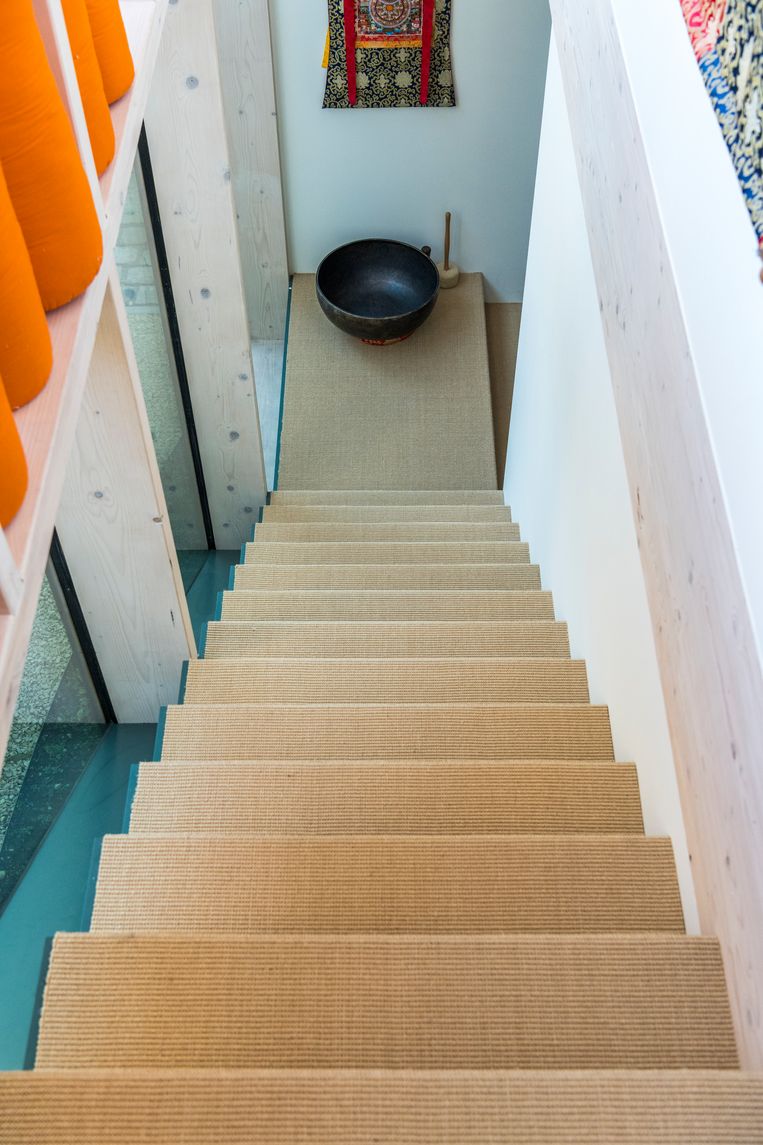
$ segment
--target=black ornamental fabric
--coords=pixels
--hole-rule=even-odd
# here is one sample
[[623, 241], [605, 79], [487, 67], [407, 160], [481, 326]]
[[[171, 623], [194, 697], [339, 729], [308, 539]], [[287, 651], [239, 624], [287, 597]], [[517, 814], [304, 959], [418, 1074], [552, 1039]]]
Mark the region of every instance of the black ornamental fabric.
[[327, 108], [350, 108], [451, 107], [456, 105], [450, 45], [451, 0], [329, 0], [329, 44], [326, 91], [323, 106]]

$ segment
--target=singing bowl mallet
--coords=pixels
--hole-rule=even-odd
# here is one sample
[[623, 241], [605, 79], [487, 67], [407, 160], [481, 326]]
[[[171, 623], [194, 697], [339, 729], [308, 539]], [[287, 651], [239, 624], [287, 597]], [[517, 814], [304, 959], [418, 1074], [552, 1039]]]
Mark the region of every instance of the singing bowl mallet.
[[451, 234], [451, 212], [447, 212], [445, 218], [444, 262], [437, 264], [440, 276], [440, 284], [442, 289], [450, 289], [457, 286], [460, 278], [460, 271], [458, 267], [450, 261]]

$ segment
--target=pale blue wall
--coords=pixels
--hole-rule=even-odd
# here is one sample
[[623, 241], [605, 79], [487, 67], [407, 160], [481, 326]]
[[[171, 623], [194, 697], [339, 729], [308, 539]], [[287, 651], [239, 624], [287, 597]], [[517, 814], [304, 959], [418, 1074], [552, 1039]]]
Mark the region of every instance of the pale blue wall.
[[322, 111], [325, 76], [321, 63], [327, 25], [327, 0], [270, 0], [275, 60], [279, 124], [291, 270], [313, 272], [324, 253], [347, 240], [376, 235], [430, 244], [441, 258], [442, 219], [447, 208], [454, 213], [455, 260], [466, 269], [484, 272], [490, 301], [519, 301], [522, 297], [550, 28], [547, 0], [453, 0], [453, 56], [459, 103], [456, 109]]

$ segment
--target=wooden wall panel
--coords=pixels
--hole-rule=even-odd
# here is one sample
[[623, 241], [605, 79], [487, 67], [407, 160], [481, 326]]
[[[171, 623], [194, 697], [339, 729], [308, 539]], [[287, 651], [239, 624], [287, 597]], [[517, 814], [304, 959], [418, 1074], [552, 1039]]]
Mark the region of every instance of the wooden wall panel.
[[551, 0], [625, 456], [677, 767], [702, 926], [722, 941], [743, 1065], [763, 1068], [763, 675], [725, 507], [671, 261], [610, 0]]
[[232, 549], [248, 538], [267, 495], [243, 283], [212, 0], [185, 0], [170, 5], [145, 121], [212, 519], [217, 547]]
[[115, 268], [110, 276], [57, 521], [59, 536], [117, 717], [122, 722], [156, 722], [161, 706], [176, 702], [183, 662], [195, 654], [195, 643], [128, 327]]
[[4, 531], [0, 526], [0, 615], [16, 612], [20, 605], [23, 592], [23, 585]]
[[288, 269], [268, 0], [216, 0], [215, 15], [231, 164], [232, 184], [238, 218], [243, 277], [252, 340], [276, 341], [283, 340], [288, 296]]

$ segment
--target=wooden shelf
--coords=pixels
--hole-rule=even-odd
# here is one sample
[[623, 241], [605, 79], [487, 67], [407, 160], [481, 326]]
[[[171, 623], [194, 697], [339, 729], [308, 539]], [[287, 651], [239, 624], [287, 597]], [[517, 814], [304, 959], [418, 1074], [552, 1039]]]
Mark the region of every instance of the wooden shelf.
[[110, 109], [116, 138], [116, 155], [99, 182], [104, 202], [108, 246], [113, 249], [120, 225], [144, 114], [157, 57], [167, 0], [121, 0], [120, 5], [135, 65], [136, 79], [130, 91]]
[[[96, 204], [104, 221], [104, 258], [100, 272], [81, 298], [47, 315], [53, 346], [53, 369], [48, 383], [38, 398], [15, 414], [29, 467], [29, 489], [22, 509], [3, 535], [0, 529], [0, 742], [1, 762], [15, 705], [23, 664], [77, 423], [116, 242], [157, 56], [168, 0], [121, 0], [120, 4], [137, 72], [130, 91], [111, 108], [116, 138], [116, 155], [95, 193]], [[63, 75], [72, 73], [71, 57], [60, 65]], [[78, 98], [68, 100], [74, 119]]]

